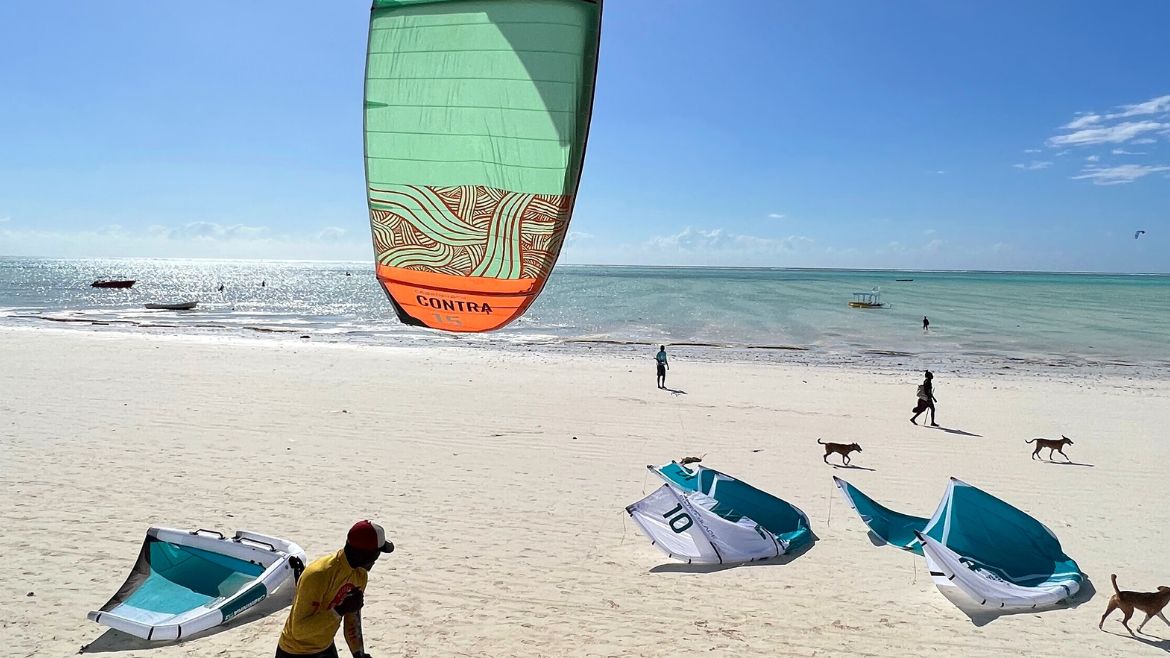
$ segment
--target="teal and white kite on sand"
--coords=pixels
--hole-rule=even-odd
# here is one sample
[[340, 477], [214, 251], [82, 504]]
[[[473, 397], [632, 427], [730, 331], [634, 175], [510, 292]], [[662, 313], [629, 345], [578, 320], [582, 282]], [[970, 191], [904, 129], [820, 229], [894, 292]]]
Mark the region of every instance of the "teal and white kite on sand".
[[814, 541], [807, 517], [801, 510], [783, 500], [718, 471], [700, 466], [693, 469], [672, 462], [661, 467], [647, 466], [667, 483], [643, 499], [627, 507], [627, 511], [641, 530], [656, 546], [670, 557], [691, 563], [706, 564], [734, 564], [772, 558], [797, 551]]
[[955, 586], [980, 605], [995, 608], [1035, 607], [1057, 603], [1070, 598], [1080, 589], [1084, 577], [1077, 564], [1062, 551], [1059, 540], [1046, 526], [1017, 508], [967, 483], [951, 478], [942, 501], [929, 519], [902, 514], [884, 507], [845, 481], [834, 477], [834, 482], [848, 503], [858, 514], [874, 536], [886, 544], [925, 556], [933, 581], [940, 586]]
[[132, 571], [115, 595], [101, 609], [88, 613], [89, 620], [149, 640], [177, 640], [222, 624], [258, 604], [283, 585], [294, 581], [295, 559], [303, 566], [306, 553], [296, 544], [283, 539], [241, 530], [229, 539], [217, 531], [198, 530], [192, 531], [152, 527], [148, 531]]

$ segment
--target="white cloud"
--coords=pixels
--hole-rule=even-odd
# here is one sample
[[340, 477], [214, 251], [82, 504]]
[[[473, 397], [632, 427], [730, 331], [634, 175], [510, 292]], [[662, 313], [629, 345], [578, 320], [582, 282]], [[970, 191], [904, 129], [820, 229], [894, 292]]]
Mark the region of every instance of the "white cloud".
[[786, 218], [786, 215], [781, 213], [770, 213], [769, 215], [768, 213], [768, 218], [775, 219], [782, 219]]
[[1074, 146], [1111, 143], [1118, 144], [1133, 140], [1140, 135], [1151, 132], [1170, 129], [1170, 123], [1145, 120], [1139, 121], [1124, 122], [1116, 125], [1082, 129], [1068, 134], [1055, 136], [1048, 140], [1049, 146]]
[[1024, 149], [1023, 152], [1026, 153], [1031, 154], [1040, 153], [1042, 149], [1036, 148], [1031, 148], [1027, 149]]
[[12, 218], [4, 216], [6, 217], [0, 217], [0, 223], [7, 223], [11, 221], [11, 219]]
[[1014, 168], [1031, 171], [1045, 169], [1051, 167], [1053, 163], [1050, 161], [1033, 161], [1029, 163], [1019, 163], [1012, 165]]
[[1122, 148], [1115, 148], [1110, 152], [1114, 155], [1146, 155], [1142, 152], [1132, 152]]
[[1170, 115], [1170, 95], [1163, 95], [1143, 102], [1118, 106], [1112, 112], [1081, 112], [1072, 120], [1060, 127], [1058, 134], [1045, 141], [1049, 148], [1103, 144], [1141, 143], [1148, 144], [1158, 142], [1157, 135], [1170, 136], [1170, 123], [1166, 122]]
[[213, 240], [217, 241], [230, 240], [252, 240], [260, 238], [269, 232], [269, 228], [239, 224], [231, 225], [223, 225], [213, 222], [200, 221], [188, 223], [177, 227], [171, 227], [160, 225], [152, 225], [146, 230], [152, 236], [168, 240]]
[[1140, 103], [1122, 106], [1122, 111], [1114, 114], [1108, 115], [1109, 118], [1120, 118], [1149, 115], [1165, 112], [1170, 112], [1170, 95], [1165, 95]]
[[335, 242], [341, 240], [347, 233], [346, 229], [338, 227], [331, 226], [323, 229], [316, 234], [316, 240], [323, 242]]
[[944, 170], [935, 170], [933, 173], [940, 175], [942, 175], [946, 173], [946, 171]]
[[1063, 129], [1070, 130], [1078, 130], [1089, 127], [1099, 122], [1102, 117], [1097, 114], [1089, 113], [1080, 116], [1072, 121], [1062, 126]]
[[644, 245], [648, 250], [667, 254], [707, 257], [713, 262], [723, 260], [725, 255], [756, 256], [771, 256], [791, 253], [813, 241], [809, 238], [801, 236], [790, 236], [781, 239], [767, 238], [735, 233], [719, 228], [710, 230], [696, 229], [687, 226], [680, 232], [672, 235], [651, 237]]
[[1090, 180], [1097, 185], [1108, 185], [1127, 184], [1154, 173], [1170, 171], [1170, 166], [1126, 164], [1112, 167], [1106, 167], [1092, 166], [1084, 168], [1080, 174], [1070, 178], [1079, 180], [1081, 179]]
[[582, 241], [594, 239], [596, 235], [581, 231], [571, 231], [565, 236], [564, 244], [568, 246]]
[[340, 260], [345, 259], [363, 260], [369, 257], [369, 240], [346, 240], [347, 230], [336, 227], [327, 227], [318, 231], [301, 234], [279, 234], [266, 227], [237, 224], [229, 225], [201, 221], [175, 226], [153, 225], [141, 230], [131, 230], [119, 225], [77, 230], [21, 228], [0, 228], [0, 249], [6, 255], [58, 257], [158, 257], [302, 259]]
[[1091, 162], [1097, 162], [1101, 159], [1099, 155], [1090, 155], [1085, 158], [1086, 161]]

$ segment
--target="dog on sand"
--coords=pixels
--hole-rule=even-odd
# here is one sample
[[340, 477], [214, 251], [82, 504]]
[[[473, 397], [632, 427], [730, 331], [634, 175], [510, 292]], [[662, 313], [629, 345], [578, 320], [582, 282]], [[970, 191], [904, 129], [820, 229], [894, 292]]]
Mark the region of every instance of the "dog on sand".
[[825, 463], [830, 463], [826, 460], [830, 454], [836, 453], [840, 455], [844, 466], [851, 464], [850, 453], [854, 451], [858, 452], [862, 452], [862, 448], [857, 443], [845, 444], [829, 442], [825, 442], [818, 438], [817, 440], [818, 444], [823, 445], [825, 449], [823, 459]]
[[1137, 630], [1140, 634], [1145, 624], [1154, 616], [1158, 617], [1170, 627], [1170, 623], [1164, 615], [1162, 611], [1170, 601], [1170, 587], [1164, 586], [1159, 586], [1156, 592], [1121, 591], [1118, 586], [1116, 574], [1112, 574], [1111, 579], [1115, 593], [1110, 599], [1105, 612], [1099, 624], [1099, 629], [1103, 630], [1103, 624], [1106, 618], [1116, 609], [1120, 608], [1124, 615], [1122, 623], [1130, 633], [1136, 637], [1133, 630], [1129, 627], [1128, 622], [1136, 609], [1145, 613], [1146, 617], [1139, 625]]
[[1035, 442], [1035, 447], [1031, 457], [1035, 460], [1042, 449], [1049, 449], [1049, 461], [1053, 461], [1053, 452], [1059, 452], [1068, 461], [1072, 461], [1063, 451], [1064, 445], [1071, 445], [1075, 442], [1061, 434], [1061, 439], [1057, 440], [1053, 439], [1037, 438], [1027, 440], [1026, 443], [1031, 443]]

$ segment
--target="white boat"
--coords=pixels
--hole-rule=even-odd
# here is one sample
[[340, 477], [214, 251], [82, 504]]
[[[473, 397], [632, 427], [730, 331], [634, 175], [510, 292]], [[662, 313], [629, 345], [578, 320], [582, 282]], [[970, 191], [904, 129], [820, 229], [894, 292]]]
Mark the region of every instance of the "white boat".
[[219, 532], [200, 529], [192, 531], [150, 527], [132, 571], [115, 595], [101, 608], [88, 614], [90, 620], [147, 640], [177, 640], [222, 624], [264, 600], [293, 578], [296, 571], [304, 567], [305, 553], [297, 544], [283, 539], [241, 530], [229, 539]]
[[879, 290], [876, 288], [869, 292], [857, 292], [853, 293], [853, 300], [848, 303], [849, 307], [856, 308], [883, 308], [887, 305], [881, 301]]
[[197, 306], [198, 300], [192, 301], [169, 303], [149, 303], [145, 304], [145, 309], [156, 310], [192, 310]]

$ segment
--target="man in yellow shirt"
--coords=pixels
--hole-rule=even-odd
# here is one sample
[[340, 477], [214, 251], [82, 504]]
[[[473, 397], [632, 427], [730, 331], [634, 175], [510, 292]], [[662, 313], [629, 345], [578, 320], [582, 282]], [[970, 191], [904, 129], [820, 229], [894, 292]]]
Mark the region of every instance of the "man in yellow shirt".
[[353, 525], [349, 531], [344, 548], [316, 560], [307, 566], [298, 580], [292, 606], [278, 643], [276, 658], [339, 658], [333, 638], [344, 621], [346, 642], [354, 658], [371, 658], [365, 651], [360, 616], [369, 571], [382, 553], [391, 553], [394, 549], [393, 543], [387, 540], [383, 527], [364, 519]]

